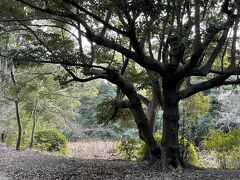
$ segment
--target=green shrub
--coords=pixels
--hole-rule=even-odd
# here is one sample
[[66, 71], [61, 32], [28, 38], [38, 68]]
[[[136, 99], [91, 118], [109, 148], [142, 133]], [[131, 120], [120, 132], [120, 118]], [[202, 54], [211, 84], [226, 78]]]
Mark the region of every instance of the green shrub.
[[[145, 158], [147, 147], [146, 149], [145, 143], [141, 140], [137, 138], [131, 137], [126, 137], [116, 142], [116, 148], [119, 154], [122, 159], [133, 160], [141, 160]], [[180, 155], [184, 158], [185, 162], [195, 165], [199, 165], [198, 155], [193, 145], [194, 144], [189, 143], [186, 139], [180, 139], [179, 137], [180, 151], [181, 153], [182, 151], [182, 155]], [[159, 144], [161, 141], [162, 136], [160, 133], [156, 133], [155, 135], [155, 139]]]
[[59, 131], [55, 129], [50, 129], [48, 130], [43, 130], [36, 132], [34, 137], [35, 139], [35, 147], [41, 150], [52, 152], [55, 151], [65, 154], [67, 153], [67, 140], [65, 136]]
[[[10, 132], [12, 133], [8, 133], [6, 137], [5, 142], [6, 144], [12, 146], [12, 147], [16, 147], [16, 145], [18, 134], [17, 132]], [[28, 136], [29, 135], [26, 135], [22, 134], [21, 138], [21, 142], [20, 146], [21, 150], [28, 148], [30, 140]]]
[[196, 150], [195, 149], [194, 145], [188, 141], [188, 140], [184, 138], [185, 139], [180, 139], [179, 137], [179, 145], [180, 151], [180, 155], [183, 161], [189, 163], [193, 165], [199, 166], [200, 164], [200, 162], [198, 158], [198, 154]]
[[122, 159], [129, 160], [139, 160], [143, 159], [144, 155], [144, 142], [139, 139], [133, 137], [129, 137], [117, 141], [116, 144], [116, 148], [118, 153]]
[[240, 145], [235, 147], [229, 152], [229, 157], [228, 155], [229, 160], [228, 164], [229, 168], [233, 169], [238, 168], [239, 170], [240, 166]]
[[17, 133], [12, 133], [10, 134], [11, 133], [7, 134], [5, 141], [6, 144], [12, 146], [16, 146], [17, 138]]
[[210, 132], [208, 139], [206, 139], [203, 141], [205, 149], [217, 151], [216, 152], [216, 159], [218, 162], [220, 167], [223, 168], [232, 168], [230, 169], [240, 168], [240, 150], [239, 152], [240, 146], [240, 130], [238, 129], [233, 129], [226, 133], [219, 131], [214, 131]]

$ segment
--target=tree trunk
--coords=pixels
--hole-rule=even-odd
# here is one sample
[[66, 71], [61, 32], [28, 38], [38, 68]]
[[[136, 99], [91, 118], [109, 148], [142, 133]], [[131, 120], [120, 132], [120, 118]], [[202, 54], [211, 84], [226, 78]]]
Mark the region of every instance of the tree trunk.
[[38, 99], [37, 99], [34, 106], [33, 115], [33, 124], [31, 134], [29, 148], [32, 148], [33, 147], [33, 143], [35, 130], [37, 117], [37, 110], [36, 112], [37, 109]]
[[149, 117], [149, 127], [152, 134], [154, 134], [156, 131], [156, 122], [158, 111], [157, 113], [158, 109], [158, 102], [157, 104], [156, 99], [152, 99], [152, 100], [149, 105], [148, 110], [149, 114], [148, 119]]
[[156, 131], [156, 123], [158, 112], [160, 105], [162, 105], [162, 97], [160, 85], [158, 80], [154, 80], [156, 81], [153, 81], [151, 86], [152, 88], [152, 97], [151, 101], [148, 106], [148, 112], [149, 124], [150, 130], [152, 133], [153, 135]]
[[2, 143], [4, 143], [6, 138], [7, 134], [6, 132], [2, 132], [1, 135], [1, 139]]
[[18, 136], [16, 146], [16, 150], [20, 150], [21, 139], [22, 131], [21, 126], [21, 122], [19, 112], [19, 103], [17, 99], [16, 101], [13, 102], [15, 102], [16, 116], [18, 128]]
[[169, 166], [176, 168], [180, 165], [179, 161], [178, 152], [179, 148], [178, 139], [179, 119], [179, 115], [178, 102], [179, 102], [178, 98], [177, 89], [177, 85], [169, 80], [167, 81], [163, 81], [163, 92], [164, 102], [163, 123], [163, 135], [161, 143], [163, 152], [163, 164], [168, 167]]

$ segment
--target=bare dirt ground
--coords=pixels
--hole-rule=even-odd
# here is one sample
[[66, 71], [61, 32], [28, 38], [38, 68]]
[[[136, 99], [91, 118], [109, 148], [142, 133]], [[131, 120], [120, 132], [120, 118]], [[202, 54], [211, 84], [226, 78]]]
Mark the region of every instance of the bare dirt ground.
[[220, 179], [229, 180], [240, 180], [240, 170], [222, 170], [214, 169], [192, 170], [185, 170], [182, 172], [164, 172], [152, 166], [147, 162], [126, 161], [116, 160], [83, 160], [75, 158], [69, 158], [44, 154], [36, 151], [29, 150], [18, 152], [11, 148], [4, 146], [0, 146], [0, 180], [10, 179], [11, 180], [82, 180], [100, 179], [107, 180], [119, 180], [123, 179], [128, 180], [138, 180], [136, 179], [145, 180], [176, 180], [191, 180], [195, 179], [202, 180], [222, 180]]

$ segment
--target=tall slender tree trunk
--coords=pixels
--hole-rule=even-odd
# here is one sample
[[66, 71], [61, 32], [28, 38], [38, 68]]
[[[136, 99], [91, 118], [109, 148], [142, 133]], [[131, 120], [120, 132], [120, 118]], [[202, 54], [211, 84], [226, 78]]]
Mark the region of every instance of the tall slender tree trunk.
[[[153, 137], [156, 131], [156, 123], [158, 111], [158, 104], [157, 100], [154, 96], [153, 94], [152, 100], [149, 102], [148, 109], [148, 122], [150, 133], [151, 133]], [[151, 157], [149, 150], [149, 148], [147, 149], [146, 147], [144, 157], [143, 159], [145, 160], [149, 160]]]
[[19, 112], [19, 104], [18, 100], [15, 100], [14, 102], [15, 104], [16, 116], [18, 128], [18, 136], [16, 146], [16, 150], [20, 150], [21, 140], [22, 133], [21, 122]]
[[[15, 104], [16, 117], [17, 121], [18, 129], [18, 136], [16, 146], [16, 150], [20, 150], [21, 141], [22, 133], [21, 122], [19, 112], [19, 102], [18, 93], [17, 96], [15, 100], [13, 100]], [[11, 79], [15, 87], [15, 89], [17, 85], [13, 71], [13, 67], [12, 67], [10, 75], [11, 75]]]
[[152, 133], [153, 135], [156, 131], [156, 123], [157, 119], [158, 111], [160, 107], [161, 104], [162, 106], [162, 95], [160, 85], [158, 80], [154, 80], [156, 81], [153, 81], [151, 86], [152, 88], [152, 97], [151, 101], [148, 106], [148, 112], [149, 124], [150, 130]]
[[34, 106], [33, 115], [33, 124], [31, 134], [29, 148], [32, 148], [33, 146], [34, 135], [36, 126], [37, 116], [37, 109], [38, 99], [37, 99]]
[[155, 97], [150, 103], [148, 108], [149, 116], [148, 115], [149, 121], [149, 127], [152, 134], [154, 134], [156, 131], [156, 122], [158, 111], [158, 101], [157, 103]]
[[163, 92], [164, 102], [163, 123], [163, 135], [161, 143], [163, 152], [163, 163], [165, 166], [169, 166], [169, 165], [176, 168], [180, 165], [179, 161], [178, 152], [179, 148], [178, 139], [179, 119], [179, 109], [178, 104], [179, 100], [178, 99], [177, 88], [177, 84], [175, 83], [171, 83], [171, 81], [169, 80], [163, 82]]

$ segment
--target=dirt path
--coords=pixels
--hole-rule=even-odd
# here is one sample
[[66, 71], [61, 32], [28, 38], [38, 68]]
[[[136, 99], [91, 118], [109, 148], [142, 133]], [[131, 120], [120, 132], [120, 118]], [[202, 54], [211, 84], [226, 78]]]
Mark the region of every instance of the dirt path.
[[146, 162], [123, 161], [115, 160], [82, 160], [74, 158], [67, 158], [56, 156], [47, 155], [34, 151], [28, 150], [23, 152], [19, 152], [7, 147], [2, 146], [0, 149], [0, 180], [10, 179], [17, 180], [31, 179], [38, 180], [89, 180], [94, 179], [119, 180], [123, 179], [130, 180], [134, 179], [147, 180], [155, 180], [159, 179], [172, 180], [191, 180], [195, 179], [202, 180], [213, 180], [217, 179], [230, 180], [240, 180], [240, 170], [233, 171], [229, 170], [206, 169], [204, 170], [186, 170], [181, 173], [177, 173], [173, 172], [169, 173], [164, 173], [152, 167]]

